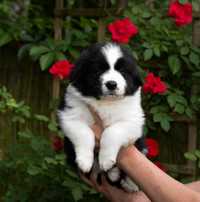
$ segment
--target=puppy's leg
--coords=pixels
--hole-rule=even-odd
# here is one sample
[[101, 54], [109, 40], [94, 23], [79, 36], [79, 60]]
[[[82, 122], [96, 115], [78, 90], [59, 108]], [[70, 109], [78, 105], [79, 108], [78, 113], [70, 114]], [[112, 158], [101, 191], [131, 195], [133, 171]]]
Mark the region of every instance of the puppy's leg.
[[67, 136], [70, 140], [74, 146], [75, 151], [76, 155], [76, 164], [77, 162], [79, 168], [85, 173], [90, 171], [92, 167], [93, 163], [94, 156], [95, 138], [94, 140], [95, 136], [93, 133], [93, 132], [88, 125], [81, 121], [71, 121], [63, 122], [62, 120], [61, 124], [61, 128], [63, 129], [65, 136]]
[[119, 180], [120, 176], [120, 169], [117, 167], [113, 167], [112, 169], [108, 171], [107, 175], [109, 179], [110, 180], [112, 181], [110, 182], [115, 182]]
[[139, 191], [139, 188], [127, 175], [126, 178], [121, 180], [121, 182], [120, 183], [123, 189], [128, 192], [132, 192]]
[[135, 124], [131, 121], [124, 121], [116, 123], [115, 124], [105, 129], [102, 135], [100, 145], [99, 160], [100, 168], [105, 171], [106, 171], [113, 167], [113, 166], [116, 162], [116, 159], [119, 151], [122, 146], [126, 146], [130, 144], [133, 144], [138, 138], [142, 136], [142, 128], [141, 124]]

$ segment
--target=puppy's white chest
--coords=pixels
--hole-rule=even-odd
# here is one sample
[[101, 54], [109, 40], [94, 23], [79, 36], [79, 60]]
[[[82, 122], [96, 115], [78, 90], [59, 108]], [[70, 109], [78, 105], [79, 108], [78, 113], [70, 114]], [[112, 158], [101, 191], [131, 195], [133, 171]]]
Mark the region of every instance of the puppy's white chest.
[[109, 104], [106, 106], [99, 106], [99, 107], [95, 109], [100, 117], [102, 121], [104, 126], [107, 127], [114, 123], [115, 122], [120, 120], [122, 115], [123, 114], [119, 114], [120, 110], [121, 111], [118, 107], [113, 105], [114, 106], [110, 106]]
[[[129, 118], [129, 111], [132, 110], [133, 110], [133, 106], [131, 106], [131, 102], [126, 102], [123, 100], [119, 100], [117, 101], [112, 101], [114, 102], [109, 101], [99, 102], [90, 102], [90, 104], [89, 105], [97, 112], [100, 117], [102, 121], [104, 126], [107, 127], [118, 121], [122, 121]], [[130, 110], [126, 110], [129, 108]]]

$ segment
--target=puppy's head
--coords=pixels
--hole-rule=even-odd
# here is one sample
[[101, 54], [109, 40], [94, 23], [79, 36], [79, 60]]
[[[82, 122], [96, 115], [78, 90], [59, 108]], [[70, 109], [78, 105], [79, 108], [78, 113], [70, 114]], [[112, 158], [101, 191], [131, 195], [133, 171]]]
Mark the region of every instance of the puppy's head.
[[128, 50], [116, 44], [112, 43], [98, 43], [91, 46], [87, 49], [82, 52], [80, 57], [77, 62], [71, 74], [70, 80], [72, 85], [84, 96], [93, 97], [97, 99], [105, 99], [110, 98], [114, 99], [121, 98], [127, 95], [133, 95], [134, 93], [142, 83], [133, 57]]

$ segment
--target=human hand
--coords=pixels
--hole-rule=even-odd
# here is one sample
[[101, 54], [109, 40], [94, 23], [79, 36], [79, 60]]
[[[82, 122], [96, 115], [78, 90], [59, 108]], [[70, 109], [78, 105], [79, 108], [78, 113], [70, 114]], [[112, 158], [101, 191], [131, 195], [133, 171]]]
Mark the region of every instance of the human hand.
[[89, 185], [95, 189], [97, 191], [101, 193], [109, 200], [113, 202], [150, 202], [150, 201], [147, 197], [142, 191], [130, 193], [123, 191], [123, 190], [109, 184], [106, 179], [102, 174], [101, 179], [101, 185], [97, 183], [96, 179], [94, 174], [92, 172], [89, 179], [87, 178], [82, 174], [81, 173], [81, 178]]
[[94, 123], [91, 127], [91, 128], [93, 131], [95, 135], [95, 144], [96, 148], [100, 148], [99, 147], [101, 136], [102, 133], [104, 128], [103, 129], [103, 125], [102, 121], [96, 112], [95, 113], [93, 109], [90, 109], [90, 110], [92, 114], [94, 119]]
[[[97, 191], [101, 193], [109, 200], [113, 202], [150, 202], [150, 201], [145, 194], [141, 191], [132, 193], [128, 193], [123, 190], [113, 186], [108, 183], [105, 177], [106, 176], [101, 176], [102, 179], [100, 180], [102, 181], [101, 185], [98, 184], [96, 180], [96, 175], [93, 173], [92, 172], [89, 179], [82, 174], [80, 174], [81, 178], [89, 185], [95, 189]], [[96, 148], [99, 148], [100, 138], [101, 140], [101, 135], [104, 129], [102, 121], [98, 115], [92, 110], [91, 110], [95, 121], [91, 128], [93, 131], [95, 135]], [[126, 148], [122, 148], [120, 152], [119, 157], [120, 160], [126, 157], [129, 152], [129, 149], [130, 147]]]

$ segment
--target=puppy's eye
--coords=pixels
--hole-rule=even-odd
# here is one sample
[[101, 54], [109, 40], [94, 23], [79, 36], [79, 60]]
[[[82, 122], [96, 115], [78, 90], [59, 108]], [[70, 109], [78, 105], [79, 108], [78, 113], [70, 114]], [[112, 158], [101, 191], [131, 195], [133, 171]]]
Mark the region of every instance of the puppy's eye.
[[115, 70], [118, 70], [119, 71], [123, 69], [122, 65], [115, 65]]
[[121, 58], [119, 59], [118, 60], [116, 63], [114, 68], [119, 71], [124, 69], [125, 65], [126, 65], [124, 59]]
[[102, 72], [108, 70], [109, 68], [108, 64], [104, 63], [106, 64], [102, 63], [97, 63], [92, 66], [94, 67], [96, 71], [101, 71]]

